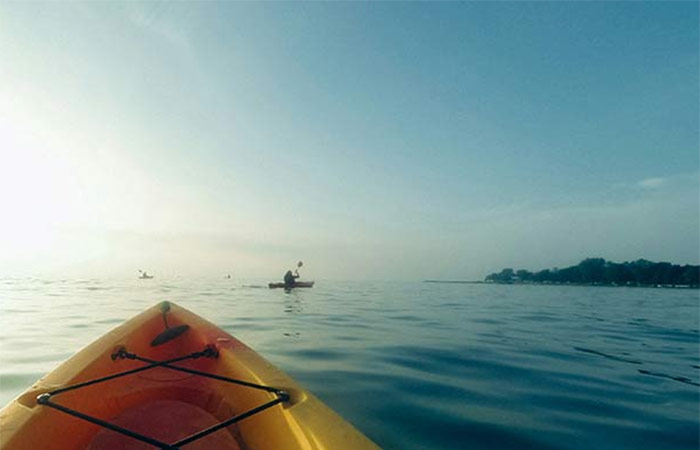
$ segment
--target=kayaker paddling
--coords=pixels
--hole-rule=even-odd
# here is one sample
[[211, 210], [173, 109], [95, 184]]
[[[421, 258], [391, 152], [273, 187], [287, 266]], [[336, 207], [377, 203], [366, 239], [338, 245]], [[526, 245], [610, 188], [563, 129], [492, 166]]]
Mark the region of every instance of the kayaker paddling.
[[284, 284], [286, 289], [290, 289], [295, 287], [296, 283], [296, 278], [300, 277], [299, 276], [298, 273], [294, 273], [293, 274], [291, 270], [288, 270], [284, 276]]
[[303, 264], [300, 260], [297, 264], [297, 268], [293, 271], [292, 270], [288, 270], [283, 277], [283, 282], [274, 282], [268, 283], [269, 288], [273, 289], [276, 288], [284, 288], [284, 290], [288, 292], [293, 289], [300, 288], [310, 288], [314, 286], [314, 281], [300, 281], [296, 280], [300, 277], [298, 270]]
[[149, 275], [146, 271], [140, 270], [139, 271], [141, 275], [138, 277], [141, 279], [152, 279], [153, 277], [153, 275]]
[[297, 264], [297, 269], [295, 269], [294, 273], [290, 270], [287, 271], [283, 278], [285, 289], [293, 289], [296, 285], [296, 279], [299, 278], [298, 269], [304, 264], [300, 260]]

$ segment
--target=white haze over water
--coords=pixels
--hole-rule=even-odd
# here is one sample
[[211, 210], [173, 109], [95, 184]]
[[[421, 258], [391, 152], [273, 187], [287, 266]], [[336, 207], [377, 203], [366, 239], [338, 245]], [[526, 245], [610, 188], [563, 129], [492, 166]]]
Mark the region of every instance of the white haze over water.
[[697, 264], [700, 259], [700, 185], [698, 171], [698, 8], [696, 4], [489, 4], [476, 3], [435, 5], [127, 4], [1, 4], [0, 9], [0, 53], [6, 63], [0, 69], [0, 265], [2, 276], [80, 276], [129, 278], [142, 268], [159, 276], [221, 276], [278, 278], [301, 258], [307, 275], [319, 279], [478, 279], [504, 267], [536, 269], [577, 264], [582, 258], [599, 256], [616, 261], [639, 259]]

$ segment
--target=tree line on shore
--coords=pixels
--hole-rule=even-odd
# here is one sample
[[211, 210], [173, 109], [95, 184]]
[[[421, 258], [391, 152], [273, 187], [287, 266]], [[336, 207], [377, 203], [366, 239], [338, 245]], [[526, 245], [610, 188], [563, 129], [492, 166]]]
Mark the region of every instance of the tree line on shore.
[[619, 263], [607, 261], [603, 258], [586, 258], [577, 265], [561, 269], [545, 269], [534, 273], [527, 270], [515, 270], [507, 267], [498, 273], [493, 273], [485, 277], [485, 282], [496, 283], [576, 284], [622, 286], [651, 286], [684, 287], [698, 288], [700, 284], [700, 266], [694, 265], [679, 265], [666, 262], [654, 262], [642, 259], [636, 261]]

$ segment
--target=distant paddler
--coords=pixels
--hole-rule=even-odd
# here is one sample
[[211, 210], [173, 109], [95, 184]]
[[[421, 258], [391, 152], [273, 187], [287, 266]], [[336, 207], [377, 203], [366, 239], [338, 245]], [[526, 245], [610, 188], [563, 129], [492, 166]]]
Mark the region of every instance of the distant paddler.
[[297, 264], [297, 267], [294, 271], [288, 270], [285, 274], [283, 278], [283, 282], [272, 282], [267, 285], [272, 289], [277, 288], [284, 288], [288, 292], [295, 288], [310, 288], [314, 286], [314, 281], [296, 281], [300, 276], [298, 272], [299, 268], [304, 264], [300, 260]]
[[285, 289], [293, 289], [296, 285], [296, 279], [299, 278], [298, 269], [302, 267], [303, 263], [302, 261], [297, 262], [297, 267], [293, 274], [291, 270], [288, 270], [284, 276], [283, 280], [284, 280]]
[[140, 275], [139, 279], [151, 279], [155, 277], [152, 275], [147, 274], [147, 272], [139, 269]]

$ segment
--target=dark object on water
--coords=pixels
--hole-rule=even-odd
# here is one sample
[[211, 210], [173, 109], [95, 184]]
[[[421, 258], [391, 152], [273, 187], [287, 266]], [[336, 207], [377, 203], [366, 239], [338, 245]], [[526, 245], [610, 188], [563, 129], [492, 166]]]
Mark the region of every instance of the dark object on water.
[[269, 283], [268, 285], [270, 289], [277, 288], [284, 288], [288, 289], [295, 288], [312, 288], [315, 282], [313, 281], [296, 281], [293, 286], [289, 287], [286, 286], [285, 283], [280, 282], [276, 283]]
[[176, 338], [182, 334], [189, 329], [189, 325], [184, 324], [180, 325], [170, 328], [168, 324], [166, 315], [170, 310], [170, 305], [168, 301], [164, 301], [161, 306], [162, 315], [165, 326], [165, 330], [156, 336], [151, 342], [151, 346], [154, 347], [165, 343]]
[[299, 272], [298, 274], [298, 269], [302, 267], [303, 263], [302, 261], [297, 262], [297, 267], [293, 274], [291, 270], [288, 270], [283, 277], [284, 284], [284, 288], [288, 290], [296, 287], [296, 279], [300, 277]]
[[152, 279], [155, 277], [152, 275], [148, 275], [146, 271], [139, 270], [139, 271], [141, 274], [139, 278], [140, 279]]
[[296, 283], [296, 279], [300, 277], [299, 276], [298, 272], [294, 273], [293, 274], [291, 270], [288, 270], [284, 276], [283, 278], [285, 287], [288, 289], [295, 287]]

